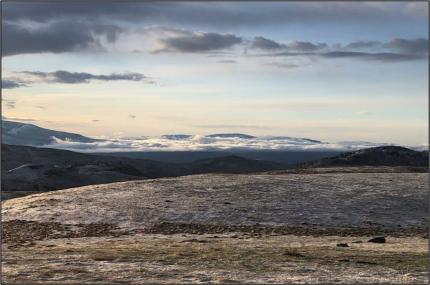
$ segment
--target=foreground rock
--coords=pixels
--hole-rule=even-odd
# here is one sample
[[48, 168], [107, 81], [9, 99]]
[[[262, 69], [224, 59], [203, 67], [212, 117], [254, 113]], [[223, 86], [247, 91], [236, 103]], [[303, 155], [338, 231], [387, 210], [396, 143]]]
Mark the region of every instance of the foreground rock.
[[379, 237], [375, 237], [369, 240], [368, 241], [368, 242], [377, 243], [385, 243], [386, 241], [385, 237], [383, 236]]

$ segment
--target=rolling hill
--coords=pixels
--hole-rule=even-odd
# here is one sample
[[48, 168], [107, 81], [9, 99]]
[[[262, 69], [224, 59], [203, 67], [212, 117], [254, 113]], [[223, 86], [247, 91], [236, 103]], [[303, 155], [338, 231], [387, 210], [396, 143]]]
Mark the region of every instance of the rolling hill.
[[403, 166], [424, 167], [428, 167], [429, 163], [429, 155], [428, 151], [417, 151], [398, 146], [382, 146], [380, 147], [368, 148], [355, 151], [347, 152], [331, 157], [301, 164], [299, 165], [302, 167], [325, 167], [348, 166]]
[[118, 157], [100, 156], [55, 149], [2, 144], [2, 192], [4, 198], [9, 198], [29, 192], [48, 191], [87, 185], [142, 179], [177, 176], [201, 173], [245, 173], [275, 170], [285, 168], [282, 164], [271, 162], [252, 160], [235, 156], [220, 157], [213, 159], [207, 159], [186, 163], [169, 163], [143, 159], [137, 159]]

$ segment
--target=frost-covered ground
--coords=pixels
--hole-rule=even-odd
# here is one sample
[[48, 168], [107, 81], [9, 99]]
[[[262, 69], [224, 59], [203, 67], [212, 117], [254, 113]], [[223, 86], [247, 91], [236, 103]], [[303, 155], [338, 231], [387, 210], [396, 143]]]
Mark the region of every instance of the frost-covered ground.
[[[97, 185], [50, 192], [4, 201], [2, 205], [3, 233], [3, 281], [9, 282], [95, 283], [119, 282], [142, 283], [213, 282], [304, 283], [334, 282], [341, 283], [427, 283], [427, 240], [426, 235], [428, 219], [428, 173], [323, 173], [301, 174], [297, 173], [238, 175], [211, 174]], [[375, 235], [385, 235], [388, 243], [378, 244], [366, 242]], [[337, 243], [347, 243], [349, 247], [337, 247]]]
[[272, 175], [268, 174], [248, 175], [196, 175], [173, 178], [135, 181], [90, 186], [32, 195], [3, 202], [2, 221], [16, 219], [73, 224], [80, 223], [113, 223], [125, 228], [144, 228], [162, 222], [207, 224], [253, 224], [257, 223], [275, 226], [294, 226], [307, 225], [311, 227], [346, 228], [358, 228], [381, 227], [381, 230], [398, 230], [426, 226], [428, 211], [428, 173], [330, 173], [328, 174], [294, 174]]

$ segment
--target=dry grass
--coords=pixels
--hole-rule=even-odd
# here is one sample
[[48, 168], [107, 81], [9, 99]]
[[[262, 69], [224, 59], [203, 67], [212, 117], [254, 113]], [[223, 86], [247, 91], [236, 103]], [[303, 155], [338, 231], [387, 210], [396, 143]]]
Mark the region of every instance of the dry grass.
[[87, 253], [89, 258], [98, 261], [107, 261], [132, 262], [136, 261], [153, 262], [169, 265], [187, 266], [196, 270], [208, 270], [212, 269], [223, 270], [242, 270], [256, 272], [274, 272], [280, 270], [285, 263], [300, 262], [323, 264], [342, 263], [355, 266], [368, 267], [380, 266], [406, 272], [419, 272], [426, 271], [428, 262], [426, 253], [405, 253], [368, 251], [348, 248], [338, 248], [322, 246], [311, 246], [300, 248], [291, 248], [280, 245], [266, 244], [254, 246], [245, 243], [240, 246], [234, 244], [213, 242], [207, 244], [166, 242], [147, 243], [136, 246], [121, 248], [90, 249]]
[[[33, 282], [54, 283], [110, 283], [114, 282], [147, 283], [188, 283], [211, 282], [232, 283], [236, 282], [277, 283], [311, 282], [316, 283], [343, 283], [347, 282], [364, 283], [424, 283], [427, 279], [427, 247], [426, 240], [421, 238], [390, 238], [386, 244], [352, 243], [358, 237], [327, 237], [281, 236], [250, 237], [245, 235], [229, 233], [213, 238], [213, 235], [133, 235], [118, 237], [100, 237], [65, 239], [56, 239], [36, 242], [31, 246], [23, 246], [11, 249], [4, 245], [3, 275], [4, 281], [11, 283]], [[346, 242], [351, 246], [346, 248], [335, 247], [339, 241]], [[369, 238], [362, 236], [361, 241]]]

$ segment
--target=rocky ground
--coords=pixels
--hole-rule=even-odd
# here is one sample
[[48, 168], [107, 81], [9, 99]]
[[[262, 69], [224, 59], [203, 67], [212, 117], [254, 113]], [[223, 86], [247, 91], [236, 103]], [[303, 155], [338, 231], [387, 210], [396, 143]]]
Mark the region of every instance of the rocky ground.
[[[2, 202], [3, 242], [2, 278], [4, 283], [152, 283], [203, 282], [312, 283], [427, 283], [428, 219], [428, 175], [424, 173], [336, 173], [320, 171], [313, 174], [296, 173], [241, 175], [213, 174], [117, 183], [82, 187], [38, 194]], [[385, 236], [386, 243], [367, 242], [374, 236]]]

